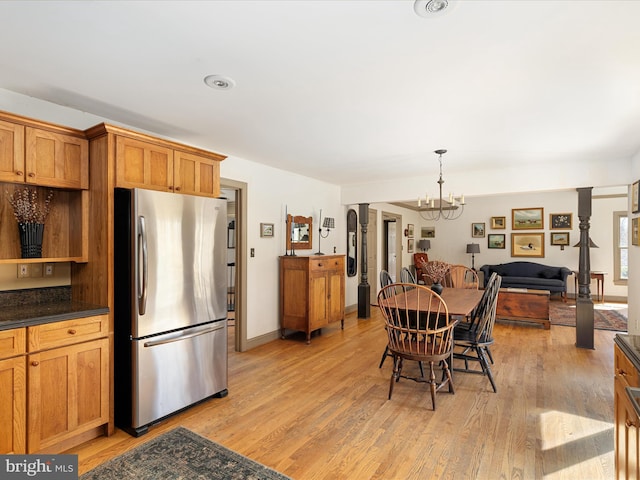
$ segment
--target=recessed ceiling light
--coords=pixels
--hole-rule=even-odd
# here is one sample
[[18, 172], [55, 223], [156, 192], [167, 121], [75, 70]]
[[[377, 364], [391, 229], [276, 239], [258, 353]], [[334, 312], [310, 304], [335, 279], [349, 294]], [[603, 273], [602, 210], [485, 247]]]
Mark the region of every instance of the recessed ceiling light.
[[212, 88], [224, 90], [229, 90], [235, 86], [235, 81], [229, 77], [221, 75], [209, 75], [204, 78], [205, 84]]
[[433, 18], [441, 16], [452, 10], [457, 0], [416, 0], [414, 4], [414, 10], [417, 15], [426, 18]]

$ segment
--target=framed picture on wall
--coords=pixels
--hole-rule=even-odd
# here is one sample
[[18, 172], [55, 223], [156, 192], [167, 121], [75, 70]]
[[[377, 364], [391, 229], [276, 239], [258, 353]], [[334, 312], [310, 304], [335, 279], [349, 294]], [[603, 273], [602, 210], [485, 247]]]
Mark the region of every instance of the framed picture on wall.
[[483, 222], [481, 223], [472, 223], [472, 237], [475, 238], [484, 238], [485, 236], [485, 223]]
[[435, 238], [435, 227], [421, 227], [421, 237], [424, 238]]
[[261, 223], [260, 226], [260, 236], [263, 237], [273, 237], [274, 235], [274, 224], [272, 223]]
[[572, 229], [572, 213], [551, 213], [550, 216], [550, 229]]
[[506, 234], [488, 234], [488, 249], [505, 249], [506, 239]]
[[543, 216], [544, 212], [544, 208], [527, 208], [525, 209], [512, 209], [512, 227], [514, 230], [535, 229], [544, 229], [544, 221]]
[[414, 240], [415, 239], [411, 238], [407, 240], [408, 244], [407, 253], [414, 253]]
[[491, 217], [491, 228], [494, 229], [506, 229], [506, 217], [502, 216], [493, 216], [495, 217]]
[[531, 257], [544, 258], [544, 233], [511, 233], [511, 257]]
[[570, 232], [564, 232], [560, 233], [552, 232], [551, 234], [550, 245], [568, 246], [570, 242]]
[[412, 224], [408, 224], [407, 227], [407, 235], [409, 238], [413, 238], [414, 236], [414, 225]]
[[631, 209], [633, 213], [638, 213], [640, 210], [640, 181], [636, 181], [636, 182], [632, 184], [632, 196], [631, 194], [632, 200], [632, 204]]
[[639, 221], [638, 217], [636, 217], [632, 219], [632, 245], [636, 246], [640, 245], [639, 226]]

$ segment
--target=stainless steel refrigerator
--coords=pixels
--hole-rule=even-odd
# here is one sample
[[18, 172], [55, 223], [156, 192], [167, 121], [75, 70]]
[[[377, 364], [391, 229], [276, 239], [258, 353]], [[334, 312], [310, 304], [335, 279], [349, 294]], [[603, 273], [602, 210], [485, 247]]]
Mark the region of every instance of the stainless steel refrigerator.
[[226, 213], [226, 200], [139, 189], [116, 189], [114, 220], [114, 279], [115, 283], [114, 340], [115, 423], [121, 428], [136, 436], [146, 433], [149, 427], [163, 418], [211, 396], [223, 397], [227, 394]]

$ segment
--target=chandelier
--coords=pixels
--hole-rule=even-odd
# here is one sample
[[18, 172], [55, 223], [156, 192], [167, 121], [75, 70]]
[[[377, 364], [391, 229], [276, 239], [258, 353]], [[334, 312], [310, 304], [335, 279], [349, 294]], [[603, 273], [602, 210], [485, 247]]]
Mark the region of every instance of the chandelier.
[[[465, 204], [464, 195], [457, 197], [450, 193], [448, 199], [443, 198], [443, 186], [444, 182], [442, 174], [442, 155], [448, 151], [444, 149], [440, 149], [433, 152], [438, 155], [439, 167], [439, 179], [437, 182], [439, 186], [439, 198], [435, 198], [431, 197], [427, 194], [424, 199], [418, 197], [418, 209], [419, 213], [424, 220], [435, 221], [442, 219], [447, 220], [453, 220], [458, 218], [463, 214]], [[423, 201], [425, 206], [423, 207]]]

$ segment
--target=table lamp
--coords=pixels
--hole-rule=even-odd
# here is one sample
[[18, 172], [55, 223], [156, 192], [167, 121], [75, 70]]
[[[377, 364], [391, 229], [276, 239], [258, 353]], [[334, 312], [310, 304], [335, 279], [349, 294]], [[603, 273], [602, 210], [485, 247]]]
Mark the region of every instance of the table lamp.
[[417, 245], [419, 249], [420, 249], [424, 252], [430, 249], [430, 240], [424, 239], [420, 239], [422, 240], [419, 240]]
[[466, 253], [471, 254], [472, 256], [472, 270], [476, 271], [475, 270], [475, 266], [474, 262], [475, 254], [480, 252], [479, 244], [475, 243], [470, 243], [472, 244], [467, 244], [466, 249]]

